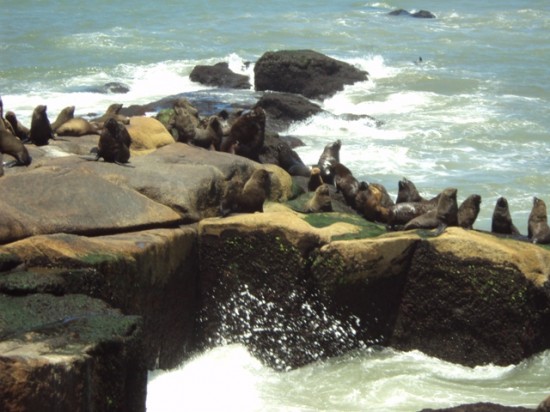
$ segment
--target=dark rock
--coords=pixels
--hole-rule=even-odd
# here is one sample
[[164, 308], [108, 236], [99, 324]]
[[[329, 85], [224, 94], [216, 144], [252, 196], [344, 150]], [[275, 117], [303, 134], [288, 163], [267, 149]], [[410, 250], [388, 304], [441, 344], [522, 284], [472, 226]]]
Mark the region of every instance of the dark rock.
[[278, 132], [287, 129], [292, 122], [304, 120], [323, 111], [320, 106], [312, 102], [300, 95], [288, 93], [265, 92], [256, 105], [261, 107], [266, 111], [267, 117], [266, 126], [267, 130], [277, 131]]
[[412, 13], [403, 9], [397, 9], [388, 13], [389, 15], [394, 16], [408, 16], [418, 18], [435, 18], [436, 16], [432, 13], [428, 11], [424, 10], [422, 10]]
[[190, 74], [190, 79], [193, 81], [210, 86], [214, 86], [223, 88], [244, 89], [250, 89], [251, 87], [248, 76], [235, 73], [229, 69], [228, 63], [224, 62], [221, 62], [214, 65], [196, 65]]
[[288, 50], [289, 51], [266, 52], [257, 62], [254, 69], [256, 90], [264, 91], [268, 90], [301, 94], [309, 98], [316, 99], [328, 97], [343, 89], [345, 85], [367, 80], [367, 73], [358, 69], [347, 63], [329, 57], [311, 50]]

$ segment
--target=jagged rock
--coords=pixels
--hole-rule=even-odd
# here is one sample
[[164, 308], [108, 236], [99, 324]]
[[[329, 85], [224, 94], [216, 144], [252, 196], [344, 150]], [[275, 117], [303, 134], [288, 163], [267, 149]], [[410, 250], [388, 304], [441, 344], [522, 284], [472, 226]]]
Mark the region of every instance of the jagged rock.
[[225, 88], [244, 89], [250, 89], [251, 87], [248, 76], [235, 73], [229, 69], [228, 63], [224, 62], [220, 62], [213, 65], [196, 65], [190, 74], [190, 78], [192, 81], [207, 85]]
[[125, 316], [101, 301], [82, 295], [57, 296], [41, 294], [14, 297], [0, 294], [0, 380], [2, 384], [0, 400], [0, 409], [7, 412], [49, 410], [69, 411], [90, 410], [144, 411], [147, 374], [142, 360], [141, 331], [139, 319], [135, 316]]
[[287, 51], [266, 52], [257, 62], [254, 69], [256, 90], [264, 91], [268, 90], [301, 94], [309, 98], [316, 99], [328, 97], [343, 89], [344, 85], [367, 80], [367, 73], [358, 69], [347, 63], [329, 57], [311, 50], [285, 50]]

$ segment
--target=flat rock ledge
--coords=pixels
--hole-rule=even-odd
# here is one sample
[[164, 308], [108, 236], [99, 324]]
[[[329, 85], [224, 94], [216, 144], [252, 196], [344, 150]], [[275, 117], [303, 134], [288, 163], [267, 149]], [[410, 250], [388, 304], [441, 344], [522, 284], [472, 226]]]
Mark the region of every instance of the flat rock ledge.
[[[45, 148], [31, 148], [34, 161], [29, 168], [8, 168], [0, 183], [3, 207], [0, 217], [0, 409], [8, 411], [33, 411], [54, 404], [59, 411], [96, 410], [145, 410], [146, 369], [173, 368], [199, 350], [224, 342], [242, 342], [266, 364], [283, 371], [365, 346], [388, 345], [404, 350], [419, 349], [431, 355], [470, 366], [489, 363], [508, 365], [550, 348], [550, 251], [542, 246], [452, 227], [436, 238], [430, 231], [391, 232], [352, 214], [333, 213], [302, 215], [283, 205], [292, 195], [292, 179], [282, 169], [259, 164], [233, 155], [212, 152], [175, 142], [130, 158], [132, 168], [86, 160], [87, 146], [98, 137], [54, 142]], [[227, 185], [233, 178], [244, 178], [261, 166], [271, 170], [274, 190], [262, 213], [218, 217], [218, 206]]]

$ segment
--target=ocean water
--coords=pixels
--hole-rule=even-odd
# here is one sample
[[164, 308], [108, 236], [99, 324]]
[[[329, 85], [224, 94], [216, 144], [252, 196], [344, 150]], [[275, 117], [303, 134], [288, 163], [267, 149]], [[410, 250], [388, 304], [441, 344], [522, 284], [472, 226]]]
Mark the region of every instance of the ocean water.
[[[22, 0], [12, 2], [0, 16], [0, 90], [5, 110], [12, 110], [28, 125], [34, 106], [46, 103], [51, 120], [63, 107], [75, 104], [77, 116], [103, 112], [110, 103], [140, 104], [185, 91], [200, 96], [215, 94], [224, 100], [255, 101], [259, 95], [253, 91], [213, 90], [190, 81], [188, 76], [195, 65], [226, 61], [234, 71], [252, 75], [254, 62], [266, 51], [285, 49], [312, 49], [368, 70], [370, 80], [349, 87], [320, 103], [327, 113], [290, 126], [284, 133], [300, 137], [305, 145], [297, 150], [305, 163], [315, 164], [325, 144], [340, 138], [342, 142], [341, 159], [359, 180], [382, 183], [395, 196], [399, 178], [410, 178], [424, 196], [433, 196], [446, 187], [457, 187], [459, 202], [474, 192], [482, 196], [481, 214], [473, 227], [488, 231], [496, 198], [507, 197], [515, 225], [525, 234], [533, 195], [550, 202], [549, 178], [550, 172], [550, 3], [546, 0], [501, 0], [446, 2], [433, 0], [372, 2], [368, 1], [202, 1], [97, 1], [93, 2]], [[229, 346], [213, 350], [188, 363], [179, 371], [150, 380], [152, 395], [161, 383], [176, 397], [184, 393], [191, 397], [207, 389], [202, 410], [210, 410], [207, 398], [223, 399], [236, 410], [411, 410], [477, 399], [512, 404], [533, 405], [550, 393], [549, 353], [544, 354], [517, 366], [468, 369], [439, 361], [417, 353], [366, 352], [282, 374], [267, 370], [240, 347]], [[433, 11], [437, 19], [418, 19], [388, 16], [388, 12], [398, 8]], [[197, 403], [183, 409], [175, 404], [168, 406], [151, 396], [147, 407], [151, 411], [202, 409]], [[125, 94], [93, 92], [107, 82], [124, 82], [131, 90]], [[367, 120], [339, 120], [334, 116], [345, 113], [371, 115], [384, 124], [380, 127]], [[225, 394], [230, 377], [223, 378], [225, 371], [241, 380], [234, 392]], [[207, 367], [221, 372], [220, 380], [201, 381]]]

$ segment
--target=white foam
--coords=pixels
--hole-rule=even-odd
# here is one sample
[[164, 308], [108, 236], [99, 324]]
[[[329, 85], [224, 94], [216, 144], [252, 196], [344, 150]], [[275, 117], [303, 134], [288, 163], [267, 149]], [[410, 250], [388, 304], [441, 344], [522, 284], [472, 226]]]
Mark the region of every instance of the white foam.
[[147, 401], [146, 406], [148, 412], [190, 411], [254, 411], [261, 410], [261, 401], [257, 383], [264, 368], [259, 361], [252, 357], [243, 345], [229, 345], [210, 350], [187, 362], [177, 369], [169, 372], [154, 373], [150, 375], [147, 391]]

